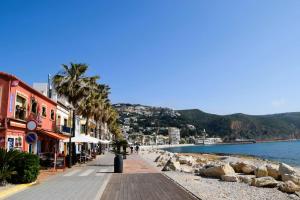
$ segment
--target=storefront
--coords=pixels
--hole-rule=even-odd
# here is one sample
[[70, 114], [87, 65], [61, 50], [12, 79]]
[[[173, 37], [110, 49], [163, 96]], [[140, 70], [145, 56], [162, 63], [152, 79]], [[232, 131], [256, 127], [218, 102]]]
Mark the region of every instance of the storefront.
[[61, 134], [44, 130], [39, 130], [38, 133], [38, 143], [37, 145], [38, 153], [46, 153], [44, 152], [55, 153], [64, 154], [65, 150], [65, 148], [63, 140], [66, 140], [70, 137]]
[[7, 128], [2, 130], [0, 134], [0, 147], [6, 148], [8, 150], [16, 150], [29, 152], [29, 146], [25, 141], [26, 130], [25, 128], [26, 126], [24, 122], [19, 122], [16, 120], [9, 120], [7, 123]]

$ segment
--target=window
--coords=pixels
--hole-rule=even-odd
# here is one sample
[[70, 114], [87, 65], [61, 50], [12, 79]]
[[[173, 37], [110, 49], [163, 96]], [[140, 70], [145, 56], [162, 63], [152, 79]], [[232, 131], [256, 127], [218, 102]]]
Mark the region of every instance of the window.
[[51, 111], [51, 120], [54, 120], [55, 118], [55, 114], [53, 108]]
[[15, 139], [15, 143], [14, 148], [16, 149], [20, 149], [21, 151], [22, 147], [22, 137], [18, 137], [16, 138]]
[[17, 94], [15, 108], [15, 118], [18, 119], [25, 120], [26, 116], [26, 98], [22, 96], [19, 94]]
[[31, 101], [31, 112], [35, 114], [37, 114], [37, 101], [33, 99]]
[[45, 117], [47, 116], [47, 110], [46, 106], [42, 106], [42, 116]]
[[23, 141], [22, 137], [9, 137], [7, 140], [7, 144], [8, 150], [12, 150], [16, 149], [18, 150], [22, 150], [22, 145]]
[[86, 126], [82, 124], [81, 125], [81, 133], [85, 133]]
[[68, 119], [64, 118], [64, 126], [67, 126], [67, 120]]

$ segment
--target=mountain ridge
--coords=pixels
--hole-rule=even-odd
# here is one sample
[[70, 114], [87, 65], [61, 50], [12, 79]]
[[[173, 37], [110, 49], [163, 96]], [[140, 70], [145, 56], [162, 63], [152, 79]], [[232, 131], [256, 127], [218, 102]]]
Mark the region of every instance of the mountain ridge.
[[[300, 112], [291, 112], [261, 115], [250, 115], [242, 113], [237, 113], [226, 115], [211, 114], [198, 109], [191, 109], [175, 110], [168, 108], [157, 107], [141, 105], [142, 104], [115, 104], [120, 115], [120, 121], [123, 126], [124, 124], [124, 118], [133, 117], [134, 121], [136, 119], [135, 126], [131, 132], [142, 132], [146, 134], [150, 134], [156, 130], [159, 125], [160, 133], [167, 135], [165, 127], [174, 126], [180, 128], [183, 137], [189, 136], [193, 136], [200, 133], [204, 128], [210, 136], [222, 137], [225, 140], [231, 141], [238, 138], [242, 138], [262, 140], [283, 139], [291, 139], [300, 138]], [[194, 126], [194, 130], [189, 127]], [[126, 124], [131, 127], [132, 124]]]

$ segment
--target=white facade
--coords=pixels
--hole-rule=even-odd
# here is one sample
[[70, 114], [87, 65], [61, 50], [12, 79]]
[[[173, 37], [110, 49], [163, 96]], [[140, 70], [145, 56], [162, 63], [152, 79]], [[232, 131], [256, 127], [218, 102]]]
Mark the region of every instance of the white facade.
[[179, 144], [180, 140], [180, 129], [173, 127], [169, 127], [168, 130], [169, 136], [169, 140], [170, 144]]
[[43, 94], [43, 95], [48, 97], [48, 84], [46, 83], [33, 83], [33, 88]]

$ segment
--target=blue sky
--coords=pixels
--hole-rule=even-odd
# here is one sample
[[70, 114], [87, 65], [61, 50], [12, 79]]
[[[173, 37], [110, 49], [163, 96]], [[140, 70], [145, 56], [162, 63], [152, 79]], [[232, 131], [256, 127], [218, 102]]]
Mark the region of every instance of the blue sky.
[[127, 0], [79, 1], [43, 0], [22, 1], [16, 0], [2, 0], [0, 4], [0, 70], [14, 74], [29, 83], [46, 81], [48, 73], [54, 74], [60, 70], [61, 63], [82, 62], [90, 65], [90, 74], [99, 74], [103, 83], [109, 84], [112, 89], [111, 99], [114, 103], [121, 102], [139, 103], [149, 105], [170, 107], [175, 109], [198, 108], [207, 112], [226, 114], [241, 112], [251, 114], [259, 114], [300, 111], [300, 94], [299, 90], [300, 80], [300, 1], [294, 0], [248, 0], [244, 1], [200, 0]]

